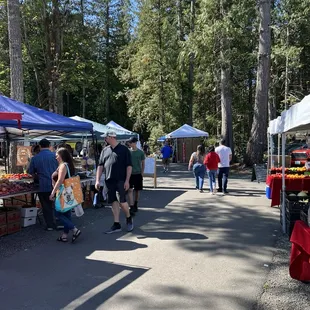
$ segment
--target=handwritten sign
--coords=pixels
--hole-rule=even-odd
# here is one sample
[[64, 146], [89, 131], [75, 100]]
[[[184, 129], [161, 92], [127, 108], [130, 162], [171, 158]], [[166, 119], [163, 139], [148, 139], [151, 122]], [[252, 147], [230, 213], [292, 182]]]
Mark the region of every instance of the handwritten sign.
[[147, 157], [145, 160], [145, 165], [144, 174], [154, 174], [155, 170], [155, 158], [153, 157]]
[[258, 165], [259, 164], [254, 164], [254, 166], [252, 172], [252, 180], [250, 181], [255, 181], [256, 179], [258, 183], [262, 182], [266, 182], [267, 174], [267, 168], [266, 164], [262, 164]]
[[154, 178], [154, 188], [156, 188], [157, 184], [157, 180], [156, 165], [156, 161], [155, 157], [148, 157], [146, 158], [145, 159], [145, 163], [144, 176], [149, 176]]

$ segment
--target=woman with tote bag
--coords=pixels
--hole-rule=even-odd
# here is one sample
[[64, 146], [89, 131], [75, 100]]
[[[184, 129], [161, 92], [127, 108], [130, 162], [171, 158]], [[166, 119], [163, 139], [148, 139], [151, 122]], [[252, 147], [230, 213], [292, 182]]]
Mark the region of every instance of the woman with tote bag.
[[[75, 177], [70, 177], [75, 174], [75, 170], [72, 157], [66, 148], [59, 148], [56, 153], [56, 158], [59, 164], [58, 169], [54, 172], [52, 176], [52, 180], [54, 188], [50, 196], [50, 200], [54, 200], [56, 195], [55, 207], [56, 211], [56, 215], [59, 220], [63, 223], [64, 227], [64, 233], [56, 240], [62, 242], [68, 242], [68, 235], [71, 229], [72, 233], [73, 231], [72, 242], [74, 242], [81, 235], [81, 231], [73, 224], [71, 218], [72, 208], [78, 206], [78, 201], [81, 197], [74, 196], [74, 191], [73, 184], [80, 182], [74, 180]], [[72, 187], [65, 187], [64, 182], [69, 179], [72, 180]], [[63, 206], [65, 202], [65, 209]], [[79, 191], [82, 189], [78, 189]]]

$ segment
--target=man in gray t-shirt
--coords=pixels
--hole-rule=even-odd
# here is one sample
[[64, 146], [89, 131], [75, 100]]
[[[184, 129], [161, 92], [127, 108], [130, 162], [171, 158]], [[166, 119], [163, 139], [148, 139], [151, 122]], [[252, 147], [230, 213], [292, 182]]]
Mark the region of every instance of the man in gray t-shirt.
[[[128, 148], [118, 143], [116, 139], [116, 132], [107, 132], [105, 136], [105, 140], [108, 145], [101, 153], [97, 170], [95, 189], [100, 190], [100, 179], [104, 170], [105, 174], [105, 181], [108, 191], [108, 202], [112, 204], [112, 209], [114, 217], [114, 223], [110, 229], [105, 232], [109, 234], [121, 231], [121, 227], [119, 219], [120, 207], [126, 215], [127, 225], [127, 231], [133, 231], [133, 221], [130, 213], [128, 204], [126, 201], [126, 193], [130, 187], [129, 182], [132, 170], [131, 154]], [[119, 195], [119, 202], [117, 198], [117, 192]]]

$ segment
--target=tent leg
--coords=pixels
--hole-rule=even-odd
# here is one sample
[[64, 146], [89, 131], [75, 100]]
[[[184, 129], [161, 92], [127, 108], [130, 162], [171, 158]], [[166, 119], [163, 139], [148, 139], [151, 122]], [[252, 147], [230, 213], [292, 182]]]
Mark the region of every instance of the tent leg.
[[97, 145], [98, 141], [97, 140], [97, 136], [95, 140], [95, 137], [94, 132], [92, 132], [92, 141], [94, 148], [94, 152], [96, 168], [98, 167], [99, 158], [98, 157], [98, 150]]
[[274, 142], [273, 137], [274, 136], [270, 135], [270, 144], [271, 148], [270, 151], [271, 155], [270, 153], [271, 157], [271, 162], [270, 164], [271, 168], [274, 168], [274, 160], [273, 156], [274, 150]]
[[278, 167], [280, 167], [280, 150], [281, 148], [280, 147], [281, 143], [280, 139], [281, 141], [281, 136], [282, 135], [278, 134]]
[[281, 206], [282, 210], [282, 229], [283, 233], [286, 233], [286, 227], [285, 202], [285, 188], [286, 190], [285, 181], [285, 150], [286, 136], [284, 132], [282, 135], [282, 202]]
[[270, 168], [271, 164], [270, 149], [271, 148], [270, 143], [270, 135], [271, 134], [267, 133], [267, 175], [269, 175]]

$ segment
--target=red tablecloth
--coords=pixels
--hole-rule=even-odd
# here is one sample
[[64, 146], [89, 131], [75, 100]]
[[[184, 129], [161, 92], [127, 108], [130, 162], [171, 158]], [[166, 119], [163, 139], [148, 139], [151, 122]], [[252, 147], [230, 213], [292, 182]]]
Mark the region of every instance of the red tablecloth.
[[289, 271], [292, 278], [302, 281], [310, 281], [310, 241], [309, 243], [310, 237], [310, 228], [302, 221], [296, 221], [290, 240], [292, 244], [291, 251], [290, 264]]
[[[266, 184], [270, 187], [271, 191], [271, 206], [280, 205], [280, 195], [282, 187], [282, 179], [280, 178], [276, 178], [272, 175], [271, 175], [267, 177]], [[310, 191], [310, 178], [298, 179], [287, 179], [286, 177], [285, 182], [286, 190], [289, 191], [299, 191], [306, 190]]]

